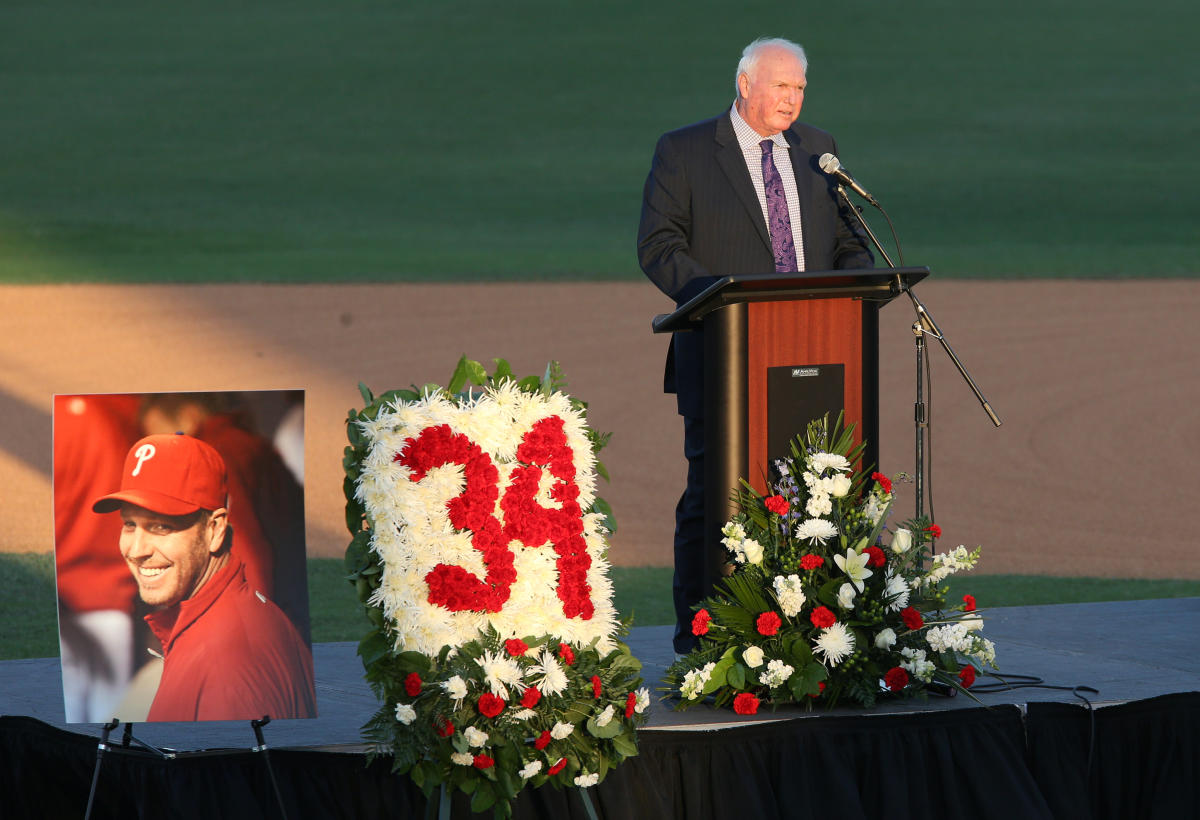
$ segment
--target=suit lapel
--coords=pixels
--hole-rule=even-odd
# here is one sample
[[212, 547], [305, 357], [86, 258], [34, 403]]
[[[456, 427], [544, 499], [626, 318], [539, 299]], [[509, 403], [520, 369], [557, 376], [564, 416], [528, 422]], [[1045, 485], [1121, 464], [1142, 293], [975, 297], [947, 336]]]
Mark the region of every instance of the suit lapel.
[[783, 133], [791, 148], [789, 152], [798, 195], [798, 205], [801, 217], [802, 240], [807, 268], [808, 261], [816, 258], [812, 244], [814, 231], [810, 229], [813, 203], [813, 191], [811, 183], [813, 155], [806, 148], [800, 135], [790, 129]]
[[769, 235], [762, 213], [762, 209], [748, 172], [744, 155], [735, 135], [729, 113], [727, 112], [717, 120], [716, 137], [717, 146], [716, 159], [750, 216], [764, 245], [770, 250], [771, 246]]

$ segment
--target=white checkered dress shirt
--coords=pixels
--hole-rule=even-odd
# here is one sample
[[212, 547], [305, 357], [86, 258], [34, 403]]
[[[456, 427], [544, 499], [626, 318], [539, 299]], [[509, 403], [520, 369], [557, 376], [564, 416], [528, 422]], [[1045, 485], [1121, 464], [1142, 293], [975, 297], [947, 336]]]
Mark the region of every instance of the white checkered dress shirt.
[[[769, 138], [774, 142], [772, 157], [783, 183], [797, 258], [797, 268], [800, 272], [805, 270], [801, 220], [798, 202], [798, 193], [788, 143], [782, 134], [778, 133]], [[760, 144], [764, 138], [760, 135], [741, 118], [735, 104], [731, 110], [732, 124], [741, 149], [769, 232], [770, 228], [762, 169], [763, 151]]]

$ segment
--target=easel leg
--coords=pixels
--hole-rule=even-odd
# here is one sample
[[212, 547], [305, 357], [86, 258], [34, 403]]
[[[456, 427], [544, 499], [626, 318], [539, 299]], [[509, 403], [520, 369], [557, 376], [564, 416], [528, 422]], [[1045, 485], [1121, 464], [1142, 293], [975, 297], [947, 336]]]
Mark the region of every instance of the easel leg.
[[114, 718], [111, 722], [103, 726], [101, 739], [98, 747], [96, 761], [85, 812], [84, 820], [88, 820], [91, 816], [100, 773], [101, 765], [104, 754], [108, 749], [109, 733], [119, 725], [119, 720]]
[[258, 745], [251, 750], [261, 753], [265, 763], [282, 819], [287, 820], [287, 815], [281, 792], [270, 761], [269, 752], [261, 729], [271, 722], [269, 715], [265, 715], [261, 720], [252, 720], [251, 724]]

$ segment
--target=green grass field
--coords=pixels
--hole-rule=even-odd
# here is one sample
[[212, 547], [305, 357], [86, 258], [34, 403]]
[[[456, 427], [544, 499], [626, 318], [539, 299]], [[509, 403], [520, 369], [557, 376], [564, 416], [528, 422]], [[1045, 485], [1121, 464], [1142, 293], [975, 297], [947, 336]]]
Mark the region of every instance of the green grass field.
[[903, 239], [907, 261], [949, 276], [1179, 276], [1200, 273], [1200, 196], [1196, 194], [1199, 69], [1192, 48], [1200, 7], [1177, 0], [1136, 8], [1115, 0], [967, 4], [922, 0], [899, 4], [843, 3], [819, 16], [811, 4], [745, 3], [732, 15], [728, 4], [697, 0], [686, 4], [514, 2], [385, 3], [377, 0], [172, 3], [13, 0], [0, 11], [0, 96], [4, 101], [0, 172], [0, 282], [113, 281], [340, 281], [639, 278], [633, 247], [641, 190], [655, 138], [665, 130], [718, 113], [731, 103], [733, 70], [742, 45], [762, 33], [794, 37], [810, 51], [810, 90], [802, 118], [837, 134], [842, 161], [887, 206]]
[[[0, 660], [57, 656], [58, 650], [53, 561], [52, 554], [0, 554], [0, 612]], [[1001, 575], [967, 576], [951, 580], [951, 595], [974, 594], [981, 608], [1011, 606], [1200, 596], [1200, 581], [1073, 578]], [[314, 642], [356, 641], [366, 633], [366, 622], [352, 587], [344, 581], [344, 571], [340, 559], [309, 559], [308, 566], [310, 609]], [[615, 567], [611, 574], [615, 590], [614, 603], [622, 616], [633, 616], [635, 627], [674, 623], [670, 597], [672, 571], [668, 568], [641, 568]]]

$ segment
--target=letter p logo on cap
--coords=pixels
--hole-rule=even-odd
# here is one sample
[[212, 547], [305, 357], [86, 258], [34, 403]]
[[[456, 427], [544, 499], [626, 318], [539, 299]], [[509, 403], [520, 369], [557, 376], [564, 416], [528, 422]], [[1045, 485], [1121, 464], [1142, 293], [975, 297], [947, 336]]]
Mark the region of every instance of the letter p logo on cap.
[[131, 476], [138, 476], [141, 470], [143, 462], [153, 457], [157, 451], [153, 444], [147, 443], [137, 447], [134, 452], [134, 456], [136, 459], [136, 463], [131, 473]]

